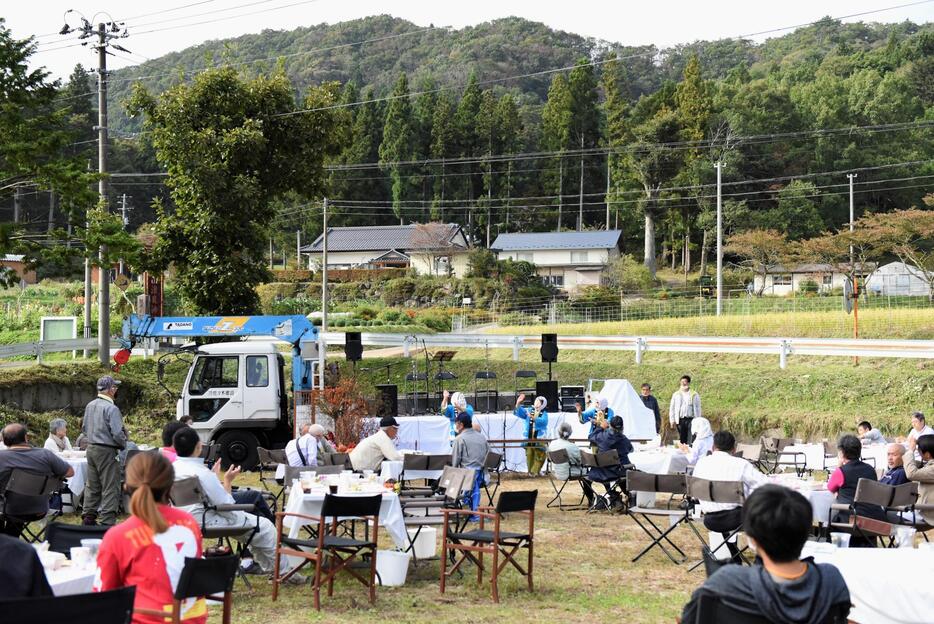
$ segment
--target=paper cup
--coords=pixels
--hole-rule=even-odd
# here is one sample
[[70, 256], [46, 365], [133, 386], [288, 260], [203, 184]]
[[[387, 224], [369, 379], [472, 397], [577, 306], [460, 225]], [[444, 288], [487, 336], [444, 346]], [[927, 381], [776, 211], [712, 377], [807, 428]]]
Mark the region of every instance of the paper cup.
[[850, 539], [851, 535], [847, 533], [839, 532], [830, 532], [831, 543], [838, 548], [849, 548]]
[[70, 547], [70, 556], [73, 566], [81, 568], [86, 567], [89, 563], [91, 559], [91, 553], [90, 548], [84, 546]]

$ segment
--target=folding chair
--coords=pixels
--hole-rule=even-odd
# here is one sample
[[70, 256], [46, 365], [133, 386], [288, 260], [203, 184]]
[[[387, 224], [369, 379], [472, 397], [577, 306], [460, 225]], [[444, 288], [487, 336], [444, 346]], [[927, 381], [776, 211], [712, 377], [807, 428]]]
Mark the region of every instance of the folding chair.
[[[405, 552], [412, 552], [413, 561], [416, 566], [421, 562], [415, 554], [415, 543], [425, 526], [439, 526], [444, 524], [444, 515], [430, 514], [429, 509], [450, 509], [461, 508], [463, 500], [461, 495], [465, 474], [452, 468], [441, 480], [444, 484], [444, 488], [441, 494], [439, 504], [424, 505], [417, 501], [413, 501], [409, 504], [403, 506], [405, 528], [416, 527], [414, 534], [407, 532], [409, 544]], [[409, 512], [416, 509], [425, 510], [426, 514], [414, 515]]]
[[[197, 477], [189, 477], [175, 481], [170, 492], [170, 499], [174, 507], [181, 507], [199, 505], [203, 507], [201, 528], [202, 536], [205, 540], [215, 539], [220, 543], [226, 544], [232, 552], [236, 552], [238, 560], [242, 558], [243, 551], [247, 549], [255, 536], [259, 531], [260, 518], [257, 514], [255, 526], [207, 526], [208, 513], [216, 513], [240, 511], [249, 513], [255, 510], [254, 505], [240, 504], [227, 504], [213, 505], [205, 496]], [[239, 564], [236, 570], [248, 588], [252, 589], [251, 585]], [[231, 540], [238, 539], [239, 549], [234, 549]]]
[[474, 376], [474, 392], [475, 408], [480, 411], [484, 412], [493, 413], [498, 411], [499, 397], [497, 376], [494, 371], [477, 371]]
[[3, 615], [3, 624], [34, 624], [38, 622], [57, 622], [66, 621], [70, 624], [130, 624], [132, 620], [136, 586], [128, 586], [123, 588], [102, 592], [33, 598], [21, 598], [0, 600], [0, 611]]
[[334, 453], [323, 454], [322, 461], [318, 462], [319, 466], [323, 465], [326, 466], [339, 466], [343, 470], [353, 470], [352, 464], [350, 461], [349, 453], [332, 452]]
[[[786, 452], [785, 448], [796, 443], [792, 438], [782, 438], [768, 437], [762, 436], [761, 441], [764, 450], [764, 454], [763, 462], [770, 468], [766, 471], [773, 474], [777, 472], [780, 467], [794, 467], [797, 475], [802, 477], [806, 470], [806, 455], [802, 452], [798, 451], [792, 452]], [[792, 458], [790, 461], [786, 458], [789, 456]]]
[[828, 472], [837, 467], [838, 463], [836, 444], [832, 442], [824, 441], [822, 444], [824, 449], [822, 463], [822, 469]]
[[[488, 451], [484, 464], [484, 474], [490, 476], [484, 480], [483, 488], [489, 500], [489, 504], [493, 505], [493, 499], [500, 485], [501, 469], [503, 455], [492, 451]], [[493, 484], [491, 477], [495, 474], [495, 484]], [[492, 493], [490, 490], [491, 483], [492, 485]]]
[[[288, 465], [287, 455], [283, 449], [270, 450], [262, 447], [257, 447], [258, 460], [259, 480], [265, 490], [272, 492], [274, 487], [279, 487], [276, 497], [277, 501], [281, 498], [283, 492], [282, 483], [274, 477], [279, 465]], [[272, 475], [266, 474], [271, 471]]]
[[408, 505], [415, 505], [411, 508], [423, 508], [438, 507], [440, 502], [444, 500], [446, 491], [451, 484], [451, 480], [455, 474], [455, 469], [451, 466], [444, 466], [442, 469], [442, 474], [432, 487], [415, 487], [404, 489], [399, 494], [401, 503], [404, 511]]
[[[443, 509], [444, 521], [440, 591], [445, 592], [447, 578], [453, 575], [467, 559], [476, 565], [478, 584], [482, 584], [484, 567], [483, 554], [492, 555], [491, 575], [492, 596], [494, 602], [499, 603], [498, 578], [508, 563], [527, 578], [529, 592], [533, 591], [534, 510], [538, 491], [503, 491], [494, 507], [482, 507], [476, 511], [460, 509]], [[527, 530], [516, 532], [509, 532], [502, 529], [503, 517], [510, 512], [528, 516]], [[479, 528], [471, 531], [451, 529], [451, 520], [463, 515], [476, 514], [480, 519]], [[527, 561], [525, 570], [514, 558], [521, 549], [527, 550]], [[447, 567], [449, 551], [455, 559], [449, 571]], [[485, 523], [488, 519], [493, 525], [492, 530], [487, 529]], [[456, 559], [457, 552], [462, 553], [460, 559]]]
[[764, 450], [761, 442], [758, 444], [737, 444], [735, 455], [740, 456], [744, 459], [749, 462], [760, 471], [764, 473], [768, 473], [769, 469], [764, 460]]
[[60, 522], [50, 522], [46, 528], [45, 539], [49, 545], [49, 551], [61, 553], [70, 558], [70, 548], [81, 546], [81, 539], [102, 539], [110, 526], [90, 526]]
[[[338, 572], [345, 571], [369, 589], [369, 600], [372, 605], [376, 599], [376, 561], [378, 546], [379, 518], [382, 495], [366, 496], [339, 496], [327, 494], [324, 499], [319, 516], [281, 512], [277, 513], [277, 532], [276, 559], [273, 578], [273, 600], [277, 600], [279, 584], [285, 581], [310, 562], [314, 562], [313, 589], [315, 610], [320, 610], [320, 588], [327, 582], [328, 597], [333, 595], [334, 578]], [[358, 540], [351, 537], [337, 536], [336, 532], [340, 517], [355, 517], [373, 525], [372, 539]], [[317, 522], [317, 538], [311, 540], [289, 537], [283, 534], [283, 520], [287, 516]], [[280, 558], [284, 555], [304, 559], [299, 565], [284, 573], [280, 569]], [[369, 556], [368, 577], [363, 576], [352, 566], [362, 556]], [[324, 566], [325, 557], [329, 559], [329, 565]]]
[[[569, 506], [563, 506], [561, 496], [568, 483], [575, 482], [579, 484], [583, 476], [580, 471], [579, 467], [571, 466], [569, 455], [565, 449], [561, 449], [547, 452], [548, 459], [551, 464], [551, 470], [549, 470], [549, 481], [555, 493], [554, 498], [547, 503], [546, 507], [553, 508], [555, 501], [559, 510], [572, 509], [581, 509], [585, 499], [585, 496], [582, 490], [580, 500], [575, 505]], [[560, 465], [563, 464], [568, 464], [569, 475], [567, 479], [558, 479], [555, 474], [555, 465]], [[575, 468], [577, 468], [577, 475], [573, 474]], [[560, 482], [560, 487], [556, 484]]]
[[933, 527], [925, 521], [919, 512], [934, 510], [934, 505], [917, 503], [919, 488], [918, 482], [912, 481], [895, 487], [891, 500], [886, 508], [887, 515], [891, 516], [890, 512], [898, 513], [899, 526], [908, 526], [916, 529], [926, 541], [930, 541], [927, 534]]
[[536, 393], [536, 387], [537, 375], [536, 371], [530, 370], [517, 370], [515, 374], [515, 396], [517, 399], [520, 394], [524, 394], [527, 396], [522, 406], [532, 407]]
[[134, 609], [136, 614], [158, 617], [162, 621], [169, 617], [170, 624], [181, 624], [181, 605], [185, 599], [202, 597], [223, 603], [222, 624], [230, 624], [232, 607], [232, 593], [240, 558], [234, 555], [227, 556], [206, 558], [186, 558], [173, 595], [172, 609], [171, 613], [150, 609]]
[[[40, 474], [17, 468], [12, 470], [4, 490], [0, 495], [0, 522], [23, 526], [19, 535], [30, 542], [40, 542], [44, 533], [44, 526], [35, 531], [30, 527], [30, 523], [46, 519], [49, 513], [49, 497], [61, 488], [64, 479], [48, 474]], [[37, 510], [44, 507], [41, 512]]]
[[[597, 511], [598, 500], [606, 501], [605, 510], [610, 511], [614, 493], [624, 505], [621, 513], [626, 513], [628, 500], [626, 492], [626, 476], [625, 471], [628, 467], [624, 468], [624, 474], [614, 479], [602, 481], [592, 481], [596, 483], [600, 483], [606, 487], [606, 494], [595, 497], [590, 511]], [[581, 463], [583, 468], [590, 469], [595, 468], [616, 469], [620, 468], [618, 452], [614, 449], [594, 454], [587, 450], [581, 450]]]
[[[885, 546], [887, 538], [889, 547], [894, 546], [895, 538], [895, 525], [887, 521], [865, 515], [868, 507], [884, 508], [894, 499], [895, 487], [880, 483], [871, 479], [859, 478], [853, 502], [846, 504], [831, 504], [830, 516], [828, 524], [830, 531], [845, 532], [874, 544], [876, 538], [880, 538]], [[836, 511], [845, 514], [845, 521], [833, 522]]]
[[[739, 481], [721, 481], [709, 480], [691, 476], [686, 476], [686, 483], [687, 494], [690, 498], [700, 502], [743, 505], [745, 501], [745, 493], [743, 483]], [[742, 531], [742, 524], [731, 531], [718, 546], [709, 552], [710, 556], [715, 556], [716, 552]], [[701, 543], [702, 548], [708, 548], [707, 541], [697, 528], [694, 520], [689, 517], [688, 524]], [[742, 554], [748, 549], [748, 545], [739, 551], [739, 557], [743, 563], [749, 563]], [[689, 571], [692, 571], [705, 562], [702, 560], [691, 567]]]
[[428, 470], [429, 457], [426, 455], [407, 453], [403, 455], [403, 461], [402, 470], [399, 477], [399, 481], [401, 482], [401, 489], [405, 491], [406, 487], [405, 482], [406, 482], [405, 475], [406, 470], [410, 471], [424, 471]]
[[213, 465], [220, 455], [220, 444], [208, 444], [202, 446], [202, 450], [200, 456], [208, 467], [212, 467]]
[[[636, 505], [629, 508], [629, 513], [637, 525], [651, 538], [651, 543], [633, 558], [634, 563], [657, 545], [674, 564], [683, 563], [687, 558], [684, 552], [667, 537], [681, 524], [688, 521], [689, 509], [673, 509], [650, 507]], [[627, 486], [631, 497], [633, 492], [660, 493], [675, 495], [686, 495], [686, 476], [681, 474], [663, 475], [650, 474], [631, 469], [627, 474]], [[664, 530], [652, 520], [652, 517], [665, 519], [670, 525]], [[680, 560], [675, 557], [664, 544], [678, 553]]]

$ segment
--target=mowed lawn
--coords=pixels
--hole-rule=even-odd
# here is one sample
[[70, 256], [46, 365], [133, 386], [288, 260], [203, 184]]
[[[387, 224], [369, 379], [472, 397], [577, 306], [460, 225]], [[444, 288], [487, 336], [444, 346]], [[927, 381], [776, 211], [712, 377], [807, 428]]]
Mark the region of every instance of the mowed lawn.
[[[421, 564], [417, 572], [410, 568], [408, 581], [403, 587], [378, 588], [376, 606], [368, 605], [365, 588], [355, 581], [344, 580], [336, 584], [333, 598], [322, 597], [322, 611], [314, 612], [309, 585], [284, 587], [277, 602], [271, 600], [271, 584], [255, 576], [253, 592], [249, 592], [239, 580], [236, 585], [233, 623], [292, 624], [299, 622], [353, 622], [368, 623], [405, 622], [571, 622], [576, 623], [613, 622], [640, 623], [673, 622], [693, 588], [703, 581], [703, 571], [687, 572], [688, 565], [675, 566], [657, 549], [636, 563], [630, 561], [646, 543], [644, 535], [629, 516], [546, 509], [552, 491], [546, 478], [506, 476], [502, 489], [516, 490], [539, 489], [535, 526], [535, 592], [529, 593], [525, 581], [510, 565], [500, 583], [500, 605], [492, 603], [489, 583], [477, 586], [475, 568], [464, 564], [464, 577], [450, 580], [445, 595], [439, 594], [439, 561]], [[686, 526], [674, 531], [674, 540], [693, 556], [699, 556], [699, 544]], [[221, 622], [219, 607], [211, 607], [211, 624]], [[393, 546], [385, 531], [380, 532], [381, 547]], [[575, 487], [565, 501], [575, 503], [580, 489]]]

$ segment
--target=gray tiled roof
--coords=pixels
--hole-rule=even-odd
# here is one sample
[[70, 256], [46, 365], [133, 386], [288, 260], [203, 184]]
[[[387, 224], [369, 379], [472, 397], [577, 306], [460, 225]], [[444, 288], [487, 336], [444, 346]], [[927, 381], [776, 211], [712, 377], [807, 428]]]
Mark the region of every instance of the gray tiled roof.
[[[423, 249], [433, 249], [453, 247], [466, 249], [460, 226], [456, 224], [429, 223], [431, 224], [390, 225], [349, 227], [334, 227], [328, 229], [328, 252], [396, 250], [402, 252]], [[305, 253], [321, 253], [322, 237], [320, 235], [312, 244], [302, 247], [301, 251]]]
[[566, 249], [592, 249], [597, 248], [604, 249], [617, 247], [621, 236], [621, 230], [603, 231], [522, 233], [499, 234], [490, 249], [499, 251]]

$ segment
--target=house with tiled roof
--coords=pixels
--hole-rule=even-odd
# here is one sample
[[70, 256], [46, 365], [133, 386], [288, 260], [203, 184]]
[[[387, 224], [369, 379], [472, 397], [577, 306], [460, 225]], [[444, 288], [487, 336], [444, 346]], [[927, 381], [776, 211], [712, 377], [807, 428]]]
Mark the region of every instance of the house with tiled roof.
[[[470, 247], [465, 233], [458, 224], [428, 223], [426, 224], [390, 225], [328, 228], [328, 257], [327, 264], [329, 269], [357, 269], [412, 268], [420, 274], [463, 277], [467, 269], [467, 257]], [[308, 257], [308, 269], [317, 270], [322, 262], [324, 236], [320, 235], [313, 243], [301, 249], [302, 254]]]
[[532, 262], [536, 267], [544, 283], [566, 291], [572, 291], [585, 286], [600, 284], [601, 278], [607, 264], [620, 257], [621, 230], [604, 230], [603, 231], [516, 233], [500, 234], [491, 246], [499, 259], [507, 259]]

